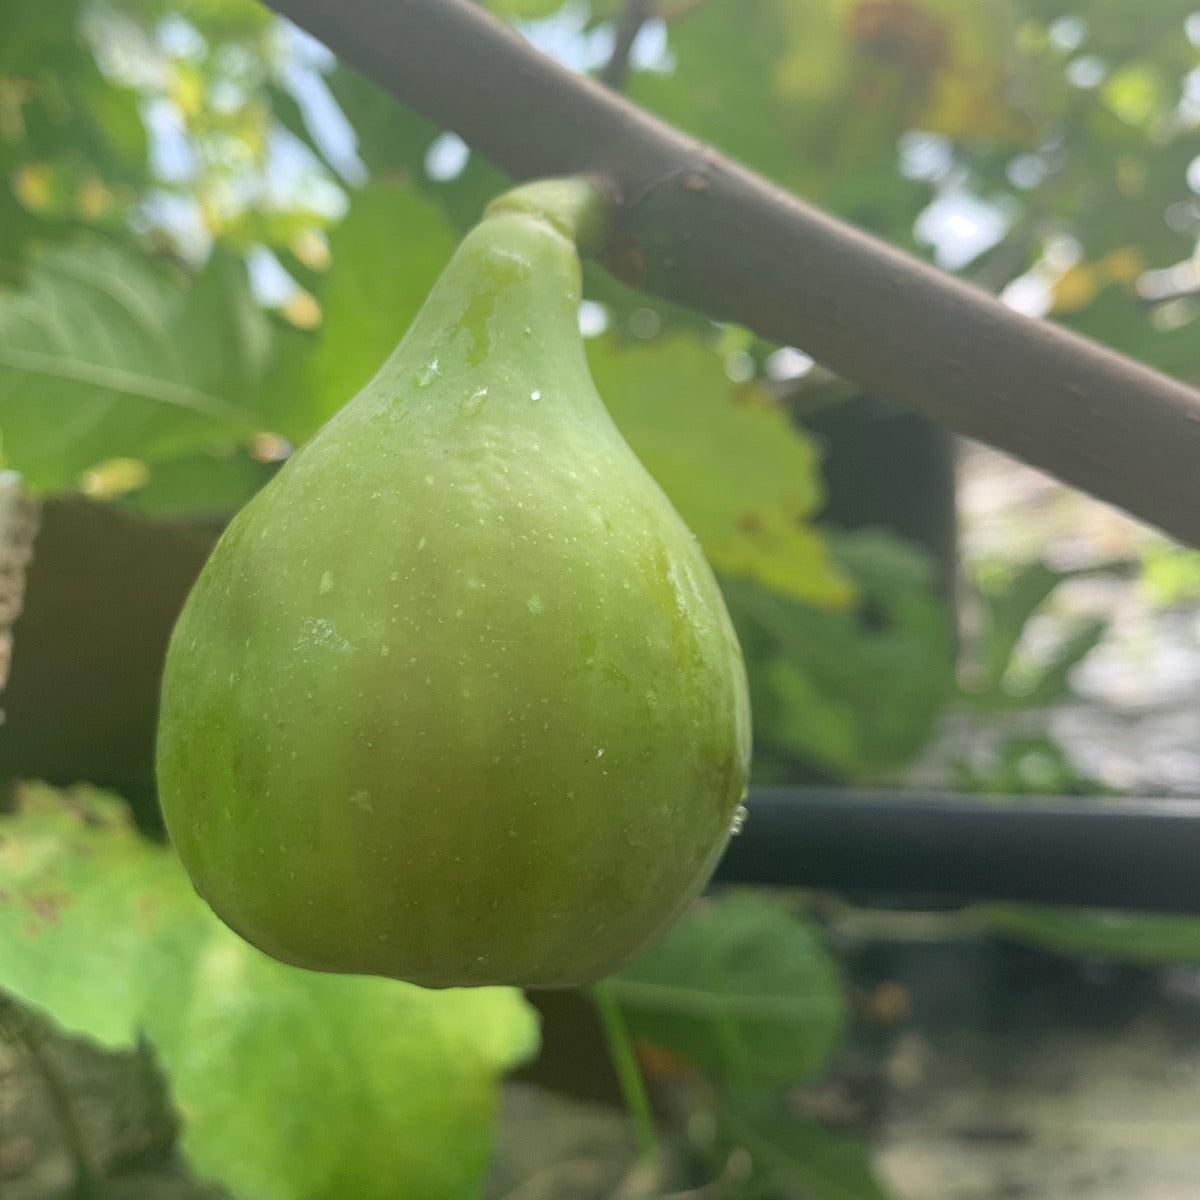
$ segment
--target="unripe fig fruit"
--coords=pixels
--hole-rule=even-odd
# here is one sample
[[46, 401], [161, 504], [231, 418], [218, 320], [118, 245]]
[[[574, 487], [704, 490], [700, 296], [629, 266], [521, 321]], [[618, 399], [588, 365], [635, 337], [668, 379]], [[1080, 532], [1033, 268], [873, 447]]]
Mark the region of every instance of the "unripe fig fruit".
[[750, 713], [742, 659], [720, 593], [696, 541], [611, 422], [589, 376], [577, 323], [581, 276], [573, 224], [601, 202], [585, 183], [566, 181], [517, 189], [463, 240], [408, 332], [376, 377], [304, 446], [230, 524], [190, 595], [171, 640], [163, 688], [158, 758], [161, 801], [170, 835], [197, 889], [231, 928], [275, 958], [316, 970], [391, 976], [425, 985], [581, 985], [614, 970], [657, 935], [708, 879], [746, 786]]

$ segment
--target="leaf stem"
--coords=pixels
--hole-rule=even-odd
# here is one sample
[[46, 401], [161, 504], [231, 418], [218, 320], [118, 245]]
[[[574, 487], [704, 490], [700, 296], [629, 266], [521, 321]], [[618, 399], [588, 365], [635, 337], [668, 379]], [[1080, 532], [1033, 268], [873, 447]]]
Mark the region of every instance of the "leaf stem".
[[644, 1080], [637, 1059], [624, 1015], [610, 980], [601, 980], [590, 988], [600, 1020], [610, 1058], [626, 1105], [634, 1125], [635, 1134], [640, 1152], [646, 1158], [656, 1157], [659, 1149], [654, 1120]]

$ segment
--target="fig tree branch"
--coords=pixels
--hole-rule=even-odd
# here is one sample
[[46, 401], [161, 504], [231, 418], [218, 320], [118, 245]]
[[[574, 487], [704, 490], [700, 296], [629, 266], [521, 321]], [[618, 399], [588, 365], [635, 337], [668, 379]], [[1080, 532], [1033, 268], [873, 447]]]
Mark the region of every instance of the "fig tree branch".
[[1200, 392], [1048, 322], [1019, 315], [984, 293], [829, 216], [633, 105], [596, 81], [569, 72], [528, 45], [520, 35], [467, 0], [272, 0], [272, 6], [326, 43], [338, 56], [518, 179], [585, 173], [608, 180], [617, 202], [617, 224], [602, 260], [614, 274], [643, 290], [749, 327], [766, 338], [798, 347], [867, 390], [900, 401], [961, 433], [998, 447], [1193, 544], [1200, 544]]

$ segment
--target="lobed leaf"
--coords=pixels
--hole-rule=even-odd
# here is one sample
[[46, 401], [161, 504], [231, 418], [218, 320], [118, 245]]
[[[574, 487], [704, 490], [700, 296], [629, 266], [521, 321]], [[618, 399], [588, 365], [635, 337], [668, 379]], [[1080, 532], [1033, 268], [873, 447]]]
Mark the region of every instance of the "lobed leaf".
[[[109, 458], [168, 459], [247, 436], [257, 426], [250, 372], [260, 337], [254, 312], [239, 301], [236, 283], [226, 278], [219, 299], [210, 293], [218, 284], [207, 276], [191, 298], [177, 282], [156, 270], [146, 259], [114, 245], [97, 243], [49, 249], [31, 268], [25, 288], [0, 294], [0, 431], [5, 465], [19, 471], [32, 489], [46, 491], [70, 488], [85, 470]], [[240, 360], [229, 354], [226, 339], [250, 356]], [[214, 328], [210, 315], [221, 307], [224, 325]], [[223, 340], [222, 353], [213, 354], [216, 338]], [[234, 386], [245, 383], [248, 395]]]
[[433, 992], [390, 980], [315, 974], [279, 964], [238, 939], [197, 899], [173, 854], [138, 836], [119, 800], [84, 787], [60, 794], [42, 784], [19, 790], [17, 815], [0, 819], [0, 987], [52, 1016], [62, 1027], [112, 1047], [132, 1047], [140, 1036], [148, 1038], [163, 1065], [184, 1123], [182, 1144], [199, 1172], [254, 1200], [393, 1200], [398, 1194], [452, 1200], [477, 1192], [487, 1158], [499, 1074], [532, 1054], [537, 1042], [536, 1020], [518, 992], [502, 988]]
[[607, 983], [625, 1012], [633, 1036], [678, 1054], [709, 1074], [746, 1086], [793, 1081], [819, 1070], [844, 1031], [846, 1008], [838, 971], [815, 928], [778, 900], [749, 892], [695, 905], [654, 947]]

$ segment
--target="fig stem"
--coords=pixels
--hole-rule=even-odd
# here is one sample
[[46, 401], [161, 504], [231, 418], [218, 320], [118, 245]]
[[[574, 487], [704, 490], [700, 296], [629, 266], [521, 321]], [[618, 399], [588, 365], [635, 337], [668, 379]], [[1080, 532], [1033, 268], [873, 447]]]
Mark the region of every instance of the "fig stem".
[[616, 1074], [623, 1098], [632, 1120], [639, 1151], [644, 1159], [658, 1156], [659, 1149], [654, 1120], [646, 1087], [623, 1012], [610, 980], [601, 980], [590, 988], [598, 1013], [610, 1060]]
[[544, 220], [575, 245], [580, 254], [593, 255], [601, 249], [607, 237], [612, 219], [612, 200], [598, 181], [584, 176], [538, 180], [518, 186], [492, 200], [485, 212], [485, 217], [507, 212], [519, 212]]

